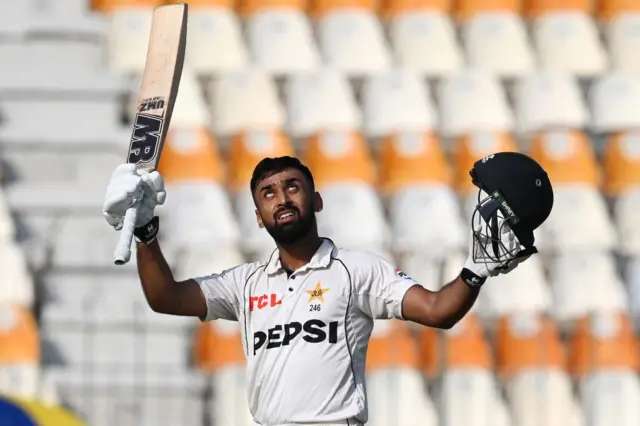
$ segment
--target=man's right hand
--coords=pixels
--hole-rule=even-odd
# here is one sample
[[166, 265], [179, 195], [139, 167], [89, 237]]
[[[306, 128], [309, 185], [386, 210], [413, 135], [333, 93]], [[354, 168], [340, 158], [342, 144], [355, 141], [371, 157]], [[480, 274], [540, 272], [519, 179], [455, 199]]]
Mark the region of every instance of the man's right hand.
[[157, 170], [150, 173], [137, 170], [136, 164], [121, 164], [115, 170], [112, 175], [106, 191], [103, 207], [103, 213], [108, 223], [116, 230], [121, 230], [123, 225], [125, 213], [128, 208], [136, 205], [138, 210], [135, 227], [140, 228], [150, 223], [154, 217], [155, 206], [163, 204], [166, 198], [166, 193], [164, 189], [164, 180]]

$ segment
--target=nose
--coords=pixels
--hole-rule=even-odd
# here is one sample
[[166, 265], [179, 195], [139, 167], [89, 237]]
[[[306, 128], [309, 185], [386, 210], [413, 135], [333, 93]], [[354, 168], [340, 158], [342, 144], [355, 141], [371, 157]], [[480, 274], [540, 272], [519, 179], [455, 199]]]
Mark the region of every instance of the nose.
[[279, 190], [281, 191], [278, 191], [276, 196], [277, 196], [278, 207], [280, 207], [284, 206], [288, 203], [289, 199], [289, 197], [286, 191], [285, 191]]

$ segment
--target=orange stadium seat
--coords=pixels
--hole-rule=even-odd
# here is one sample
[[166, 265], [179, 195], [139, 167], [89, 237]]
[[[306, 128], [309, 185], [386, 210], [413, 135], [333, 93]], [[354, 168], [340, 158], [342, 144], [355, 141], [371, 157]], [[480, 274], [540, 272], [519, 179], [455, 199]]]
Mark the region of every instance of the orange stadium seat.
[[381, 4], [381, 15], [387, 19], [392, 19], [402, 14], [411, 12], [436, 11], [446, 13], [450, 11], [452, 4], [451, 0], [383, 0]]
[[380, 179], [383, 192], [390, 193], [405, 187], [432, 182], [442, 183], [448, 186], [451, 182], [451, 178], [447, 160], [437, 135], [426, 132], [412, 132], [396, 133], [385, 138], [378, 155], [380, 172]]
[[636, 0], [596, 0], [596, 16], [600, 21], [612, 20], [622, 14], [628, 13], [635, 14], [640, 13], [640, 3]]
[[419, 358], [417, 342], [415, 341], [407, 324], [401, 321], [395, 320], [385, 321], [383, 322], [376, 322], [368, 347], [366, 363], [366, 370], [368, 374], [376, 370], [400, 367], [419, 370]]
[[521, 0], [459, 0], [455, 2], [454, 9], [454, 17], [460, 21], [465, 21], [481, 13], [494, 12], [509, 12], [519, 14], [522, 8]]
[[632, 323], [626, 313], [607, 311], [603, 311], [581, 318], [578, 322], [571, 337], [568, 367], [573, 377], [577, 379], [598, 371], [609, 369], [627, 369], [631, 371], [638, 371], [640, 364], [640, 356], [638, 343]]
[[313, 173], [317, 188], [330, 184], [348, 181], [357, 181], [375, 185], [377, 180], [375, 168], [369, 147], [361, 134], [355, 131], [340, 131], [326, 130], [315, 135], [306, 142], [303, 156], [303, 160]]
[[566, 365], [566, 355], [560, 339], [556, 325], [551, 319], [528, 313], [518, 313], [500, 318], [497, 328], [497, 354], [496, 358], [499, 374], [504, 378], [510, 378], [526, 369], [547, 368], [553, 368], [564, 369]]
[[475, 162], [486, 156], [496, 152], [511, 151], [519, 151], [518, 147], [516, 143], [509, 133], [495, 132], [475, 132], [461, 137], [457, 139], [454, 149], [453, 157], [454, 177], [454, 185], [459, 193], [464, 196], [474, 193], [476, 188], [471, 182], [469, 171], [473, 166]]
[[307, 9], [309, 3], [305, 0], [238, 0], [237, 9], [236, 9], [240, 16], [244, 18], [248, 17], [256, 13], [270, 9], [281, 9], [298, 10], [303, 11]]
[[318, 18], [325, 15], [330, 12], [353, 9], [358, 9], [366, 11], [376, 12], [379, 8], [379, 4], [377, 0], [312, 0], [309, 5], [309, 10], [312, 17]]
[[220, 327], [218, 321], [212, 321], [198, 325], [194, 335], [194, 345], [193, 354], [195, 367], [204, 372], [211, 373], [229, 366], [242, 366], [246, 363], [240, 330], [227, 329], [226, 327]]
[[[131, 7], [136, 8], [146, 7], [153, 8], [165, 4], [165, 0], [92, 0], [91, 4], [91, 8], [96, 11], [103, 13], [109, 13], [114, 11], [114, 10], [127, 8]], [[190, 6], [191, 2], [189, 2]]]
[[547, 13], [554, 12], [580, 11], [590, 14], [593, 6], [592, 1], [588, 0], [528, 0], [524, 2], [525, 16], [530, 19], [535, 19]]
[[214, 136], [207, 130], [203, 128], [195, 129], [183, 129], [170, 129], [166, 139], [158, 169], [163, 176], [166, 184], [178, 183], [184, 181], [195, 182], [193, 181], [215, 182], [222, 183], [224, 178], [224, 172], [219, 150]]
[[632, 188], [640, 188], [640, 142], [639, 133], [633, 132], [621, 132], [612, 135], [605, 145], [603, 156], [604, 182], [604, 188], [607, 195], [614, 197], [619, 195]]
[[442, 332], [435, 329], [425, 327], [421, 332], [419, 342], [422, 370], [427, 377], [432, 377], [444, 369], [453, 369], [476, 368], [489, 370], [493, 369], [493, 361], [489, 345], [477, 316], [473, 313], [469, 313], [455, 326], [450, 330]]
[[[211, 8], [213, 7], [216, 8], [220, 7], [225, 8], [233, 8], [236, 6], [237, 0], [188, 0], [187, 2], [190, 9]], [[167, 3], [181, 3], [186, 1], [184, 0], [167, 0]]]
[[294, 151], [290, 142], [284, 133], [278, 130], [247, 130], [234, 136], [228, 149], [227, 157], [228, 173], [229, 177], [228, 184], [232, 192], [242, 191], [248, 189], [251, 176], [255, 167], [263, 158], [268, 157], [290, 155], [294, 155]]
[[21, 365], [33, 365], [38, 364], [40, 357], [40, 341], [36, 322], [31, 313], [28, 309], [16, 305], [6, 304], [0, 305], [0, 366]]
[[533, 140], [529, 154], [533, 158], [547, 171], [553, 184], [561, 184], [584, 183], [594, 186], [600, 185], [600, 173], [595, 153], [587, 136], [579, 130], [552, 130], [541, 133]]

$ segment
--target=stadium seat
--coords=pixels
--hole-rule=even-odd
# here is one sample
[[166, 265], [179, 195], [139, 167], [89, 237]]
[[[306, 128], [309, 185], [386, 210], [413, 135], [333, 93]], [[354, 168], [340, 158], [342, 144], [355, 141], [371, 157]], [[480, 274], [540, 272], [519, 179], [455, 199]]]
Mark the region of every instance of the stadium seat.
[[605, 24], [613, 22], [625, 14], [632, 14], [640, 12], [640, 6], [634, 0], [601, 0], [595, 3], [596, 7], [596, 15], [599, 20]]
[[287, 131], [293, 138], [307, 137], [318, 131], [335, 128], [340, 129], [355, 129], [360, 127], [362, 117], [349, 84], [343, 75], [335, 70], [322, 69], [317, 71], [296, 73], [285, 83], [285, 93], [287, 112]]
[[326, 185], [353, 181], [360, 182], [375, 186], [377, 182], [377, 175], [370, 148], [367, 144], [362, 135], [354, 131], [327, 130], [316, 134], [306, 142], [303, 152], [303, 162], [309, 167], [313, 174], [316, 187], [321, 189]]
[[506, 391], [514, 424], [520, 426], [582, 426], [586, 424], [585, 417], [580, 405], [573, 394], [572, 383], [569, 377], [565, 372], [555, 369], [544, 369], [540, 370], [530, 369], [516, 376], [509, 384]]
[[586, 11], [572, 10], [548, 12], [540, 16], [534, 21], [533, 36], [542, 67], [567, 72], [580, 77], [595, 77], [604, 71], [608, 66], [607, 52], [601, 42], [597, 26], [590, 15]]
[[440, 87], [438, 97], [440, 101], [440, 113], [441, 133], [446, 137], [459, 137], [469, 132], [482, 131], [508, 131], [512, 129], [514, 119], [507, 103], [506, 96], [497, 80], [486, 72], [476, 69], [466, 69], [455, 75], [447, 78]]
[[399, 254], [399, 265], [403, 271], [410, 276], [424, 287], [432, 291], [437, 291], [442, 287], [443, 281], [441, 278], [441, 267], [442, 261], [430, 253], [416, 251]]
[[34, 306], [35, 292], [34, 286], [25, 254], [18, 245], [10, 241], [0, 241], [0, 303], [11, 303], [28, 309]]
[[640, 255], [640, 220], [638, 213], [640, 206], [640, 186], [625, 192], [616, 199], [614, 206], [614, 218], [619, 237], [618, 252], [623, 255], [632, 256]]
[[94, 426], [143, 426], [188, 424], [195, 426], [204, 426], [205, 412], [207, 408], [202, 394], [206, 388], [205, 384], [206, 380], [202, 375], [192, 371], [150, 371], [144, 367], [135, 372], [118, 372], [110, 370], [95, 369], [88, 371], [82, 368], [53, 368], [48, 371], [48, 376], [60, 391], [60, 397], [63, 404], [81, 415], [85, 421]]
[[384, 195], [391, 195], [397, 191], [416, 186], [433, 185], [451, 185], [451, 172], [440, 139], [434, 134], [427, 131], [408, 131], [397, 131], [389, 135], [383, 140], [377, 156], [378, 160], [381, 190]]
[[640, 137], [640, 133], [633, 131], [613, 133], [606, 142], [603, 149], [603, 156], [602, 160], [604, 173], [604, 189], [606, 194], [610, 197], [614, 198], [628, 191], [640, 187]]
[[[422, 77], [442, 77], [459, 71], [464, 63], [463, 53], [457, 43], [454, 23], [448, 14], [449, 10], [447, 2], [439, 0], [390, 0], [384, 4], [382, 13], [389, 30], [389, 35], [394, 57], [396, 63], [403, 67], [411, 70]], [[437, 55], [424, 54], [424, 52], [438, 52]]]
[[640, 318], [640, 255], [636, 255], [636, 256], [629, 258], [626, 262], [624, 269], [624, 277], [628, 287], [629, 297], [629, 307], [630, 313], [637, 322]]
[[39, 366], [41, 355], [40, 341], [36, 321], [29, 309], [11, 303], [3, 302], [0, 306], [0, 393], [29, 398], [38, 397], [39, 377]]
[[[374, 72], [380, 71], [389, 67], [392, 59], [384, 35], [384, 30], [374, 11], [368, 7], [359, 7], [348, 1], [333, 0], [319, 3], [312, 13], [315, 18], [320, 50], [324, 64], [331, 68], [341, 71], [350, 77], [362, 77]], [[361, 4], [366, 2], [355, 2]]]
[[253, 1], [258, 10], [252, 10], [247, 17], [247, 36], [249, 49], [254, 63], [273, 75], [282, 76], [288, 76], [295, 72], [310, 71], [318, 67], [321, 61], [319, 51], [315, 44], [313, 30], [304, 12], [302, 2], [274, 0], [270, 2]]
[[25, 0], [27, 1], [15, 2], [5, 2], [0, 5], [0, 36], [4, 38], [20, 40], [27, 33], [34, 9], [35, 0]]
[[547, 220], [537, 229], [542, 238], [539, 249], [546, 252], [591, 251], [610, 250], [614, 249], [618, 241], [618, 236], [612, 219], [609, 214], [605, 199], [599, 189], [589, 184], [579, 183], [559, 185], [554, 187], [554, 204], [553, 209]]
[[248, 130], [235, 135], [228, 146], [226, 163], [228, 171], [228, 186], [231, 192], [235, 194], [249, 190], [250, 181], [254, 168], [263, 158], [290, 155], [294, 155], [294, 150], [289, 140], [284, 133], [278, 130], [265, 129], [263, 130]]
[[196, 330], [194, 344], [194, 364], [197, 369], [211, 377], [215, 397], [211, 412], [214, 419], [221, 424], [248, 426], [252, 424], [252, 418], [248, 410], [246, 391], [246, 364], [239, 322], [224, 320], [217, 320], [201, 324]]
[[624, 285], [616, 272], [614, 258], [608, 253], [583, 253], [577, 252], [558, 255], [551, 260], [549, 267], [549, 274], [553, 297], [552, 315], [560, 324], [564, 328], [571, 328], [576, 321], [585, 315], [595, 312], [611, 310], [623, 311], [627, 309], [628, 303]]
[[619, 310], [603, 310], [579, 319], [571, 336], [569, 350], [569, 370], [574, 378], [580, 380], [585, 378], [592, 374], [609, 370], [625, 370], [629, 372], [637, 372], [640, 365], [640, 355], [637, 337], [634, 332], [634, 328], [627, 314]]
[[640, 75], [640, 60], [635, 53], [640, 47], [640, 37], [638, 34], [638, 28], [640, 28], [640, 8], [634, 12], [621, 14], [614, 19], [605, 27], [606, 35], [608, 41], [611, 58], [612, 68], [627, 72], [636, 76]]
[[[210, 126], [211, 122], [211, 118], [205, 96], [194, 69], [188, 64], [183, 66], [178, 93], [172, 114], [170, 125], [171, 129], [182, 128], [197, 128]], [[135, 103], [133, 113], [137, 107], [137, 96], [131, 96]], [[132, 119], [135, 114], [131, 114]]]
[[554, 187], [579, 183], [596, 187], [600, 187], [601, 175], [596, 156], [591, 143], [583, 132], [575, 130], [563, 129], [561, 130], [551, 130], [539, 133], [537, 137], [531, 143], [528, 154], [540, 164], [548, 174]]
[[254, 68], [246, 68], [239, 71], [228, 72], [221, 75], [219, 79], [212, 80], [209, 86], [209, 95], [212, 100], [211, 105], [213, 120], [213, 127], [217, 135], [224, 136], [230, 136], [244, 130], [271, 128], [279, 128], [284, 125], [285, 113], [279, 102], [275, 84], [269, 77], [265, 71]]
[[524, 77], [518, 82], [514, 96], [515, 100], [515, 109], [517, 117], [518, 130], [523, 133], [536, 132], [558, 127], [581, 128], [587, 125], [589, 118], [589, 114], [576, 80], [570, 75], [562, 71], [545, 70], [532, 73]]
[[[369, 398], [369, 420], [368, 424], [382, 426], [392, 423], [401, 426], [437, 426], [437, 411], [423, 384], [419, 368], [418, 348], [407, 324], [397, 320], [376, 320], [374, 324], [367, 352], [366, 368], [367, 374], [366, 378], [367, 392]], [[390, 389], [398, 389], [390, 394]]]
[[124, 74], [140, 74], [144, 69], [151, 25], [153, 8], [162, 4], [163, 0], [123, 0], [121, 1], [110, 1], [104, 2], [104, 13], [108, 21], [108, 27], [106, 49], [109, 69], [113, 72]]
[[584, 380], [581, 391], [582, 407], [591, 425], [596, 426], [606, 426], [612, 424], [627, 426], [637, 425], [640, 420], [640, 405], [636, 404], [640, 397], [640, 382], [636, 372], [615, 369], [593, 373]]
[[524, 16], [529, 19], [534, 20], [540, 17], [558, 12], [581, 12], [591, 14], [593, 7], [592, 3], [588, 0], [530, 0], [524, 3]]
[[237, 71], [249, 65], [250, 59], [243, 38], [242, 26], [239, 18], [233, 10], [234, 2], [230, 0], [198, 0], [189, 2], [189, 21], [187, 38], [186, 59], [188, 64], [200, 75], [216, 75], [223, 73]]
[[454, 186], [458, 192], [462, 197], [472, 197], [474, 201], [473, 205], [477, 204], [477, 198], [478, 188], [473, 185], [469, 173], [476, 161], [480, 160], [486, 156], [496, 152], [511, 151], [519, 151], [518, 147], [516, 143], [509, 133], [497, 131], [474, 131], [457, 138], [453, 147], [452, 160], [452, 166], [454, 170]]
[[599, 132], [617, 132], [640, 127], [640, 79], [620, 71], [615, 71], [611, 73], [604, 74], [593, 84], [589, 93], [591, 108], [593, 116], [592, 127]]
[[462, 0], [455, 3], [453, 13], [454, 17], [460, 22], [464, 22], [479, 15], [497, 12], [504, 12], [518, 14], [521, 12], [521, 3], [513, 0]]
[[362, 90], [362, 98], [364, 121], [364, 134], [369, 137], [383, 137], [398, 131], [410, 131], [433, 130], [436, 126], [437, 117], [428, 86], [421, 81], [417, 74], [406, 69], [399, 68], [374, 74], [366, 78]]
[[[12, 218], [7, 201], [4, 194], [4, 190], [0, 189], [0, 242], [7, 241], [11, 241], [15, 237], [16, 233], [15, 225]], [[0, 170], [0, 183], [2, 180], [1, 176], [2, 170]]]
[[518, 14], [508, 10], [502, 11], [484, 11], [468, 18], [462, 25], [462, 38], [468, 63], [472, 67], [483, 69], [500, 78], [518, 78], [532, 70], [534, 66], [534, 54], [529, 43], [526, 26]]
[[491, 278], [491, 284], [483, 289], [476, 303], [478, 316], [488, 320], [494, 320], [506, 315], [522, 312], [544, 313], [549, 311], [552, 306], [552, 294], [548, 286], [544, 273], [543, 265], [539, 258], [534, 256], [527, 261], [521, 264], [514, 270], [507, 275], [500, 275]]
[[562, 372], [566, 367], [566, 354], [557, 327], [551, 319], [533, 311], [520, 311], [503, 316], [498, 320], [496, 335], [497, 366], [499, 375], [502, 379], [509, 380], [528, 371], [554, 369]]
[[362, 181], [347, 180], [324, 185], [319, 190], [324, 202], [323, 210], [317, 216], [319, 233], [333, 239], [338, 244], [348, 248], [361, 249], [372, 251], [381, 251], [386, 247], [390, 238], [388, 226], [386, 222], [382, 203], [374, 187]]

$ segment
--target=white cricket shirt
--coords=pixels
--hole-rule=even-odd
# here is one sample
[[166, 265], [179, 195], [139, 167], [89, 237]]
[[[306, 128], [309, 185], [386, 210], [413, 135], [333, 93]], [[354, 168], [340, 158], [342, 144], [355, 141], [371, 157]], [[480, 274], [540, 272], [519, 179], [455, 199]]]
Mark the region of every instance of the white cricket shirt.
[[195, 278], [206, 298], [208, 312], [203, 321], [219, 319], [236, 320], [240, 322], [247, 365], [249, 407], [256, 423], [265, 426], [292, 425], [302, 423], [324, 423], [341, 421], [345, 424], [364, 423], [368, 420], [367, 400], [364, 386], [366, 353], [375, 319], [403, 318], [401, 304], [406, 291], [417, 283], [386, 260], [369, 252], [339, 248], [329, 239], [324, 240], [308, 264], [293, 272], [289, 278], [282, 266], [276, 249], [266, 263], [248, 263], [211, 275]]

